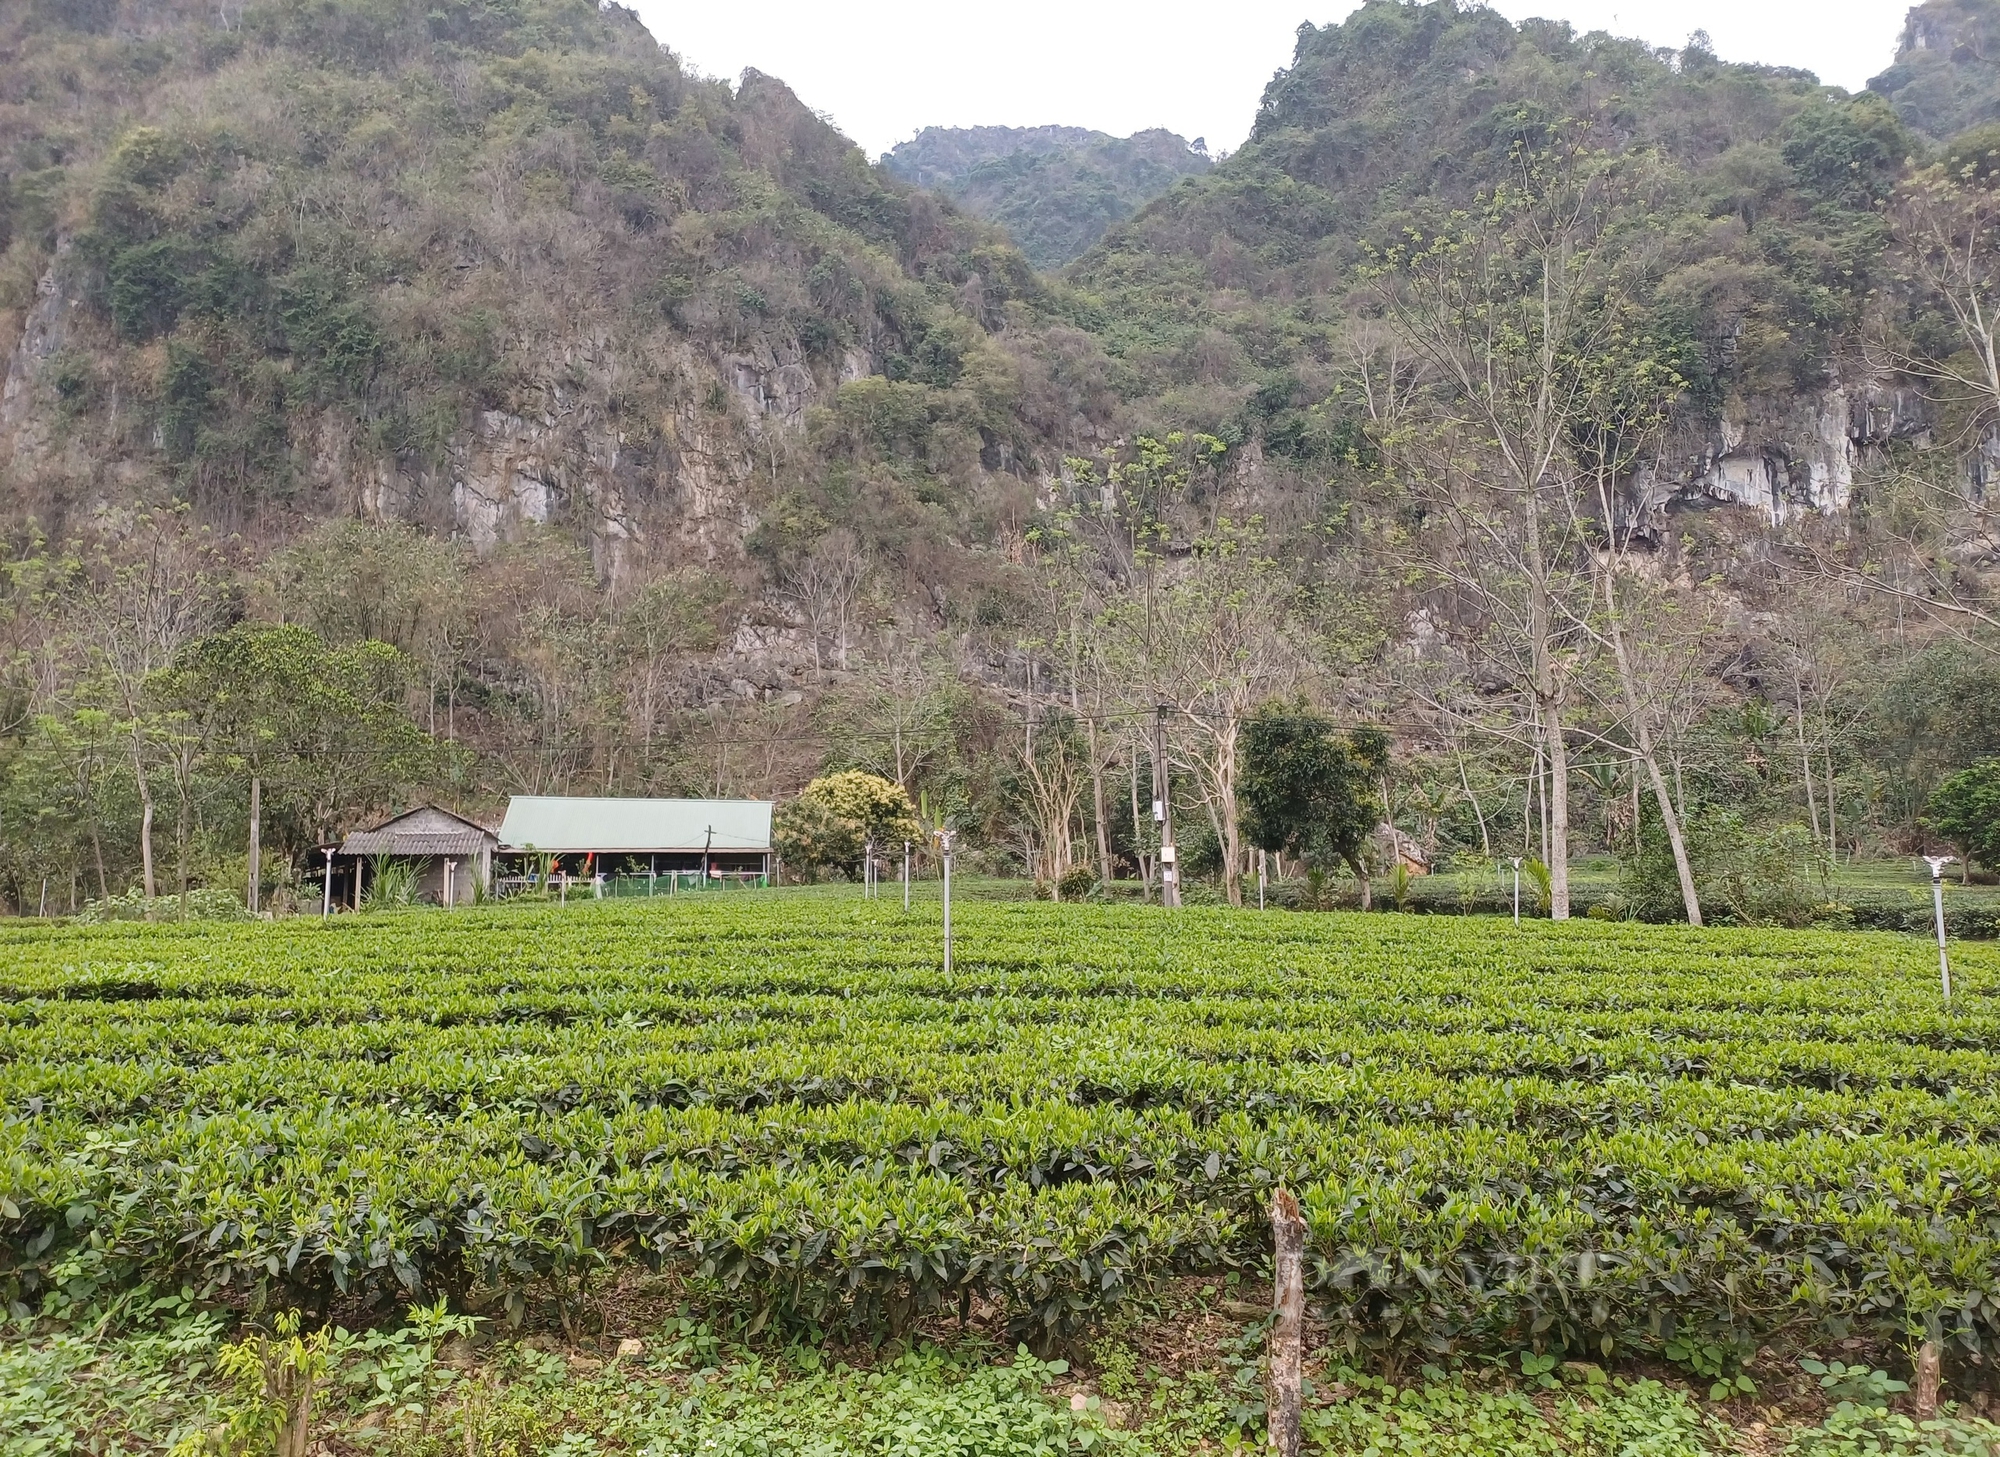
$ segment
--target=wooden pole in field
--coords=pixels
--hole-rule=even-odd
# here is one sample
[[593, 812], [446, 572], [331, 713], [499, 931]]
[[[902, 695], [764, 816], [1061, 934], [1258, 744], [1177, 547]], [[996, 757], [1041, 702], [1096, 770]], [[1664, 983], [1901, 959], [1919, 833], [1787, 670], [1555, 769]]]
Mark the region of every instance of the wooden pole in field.
[[247, 874], [247, 908], [254, 913], [260, 911], [261, 853], [261, 776], [253, 774], [250, 786], [250, 796], [248, 816]]
[[1295, 1197], [1286, 1189], [1274, 1192], [1271, 1215], [1274, 1243], [1274, 1322], [1270, 1336], [1268, 1410], [1268, 1427], [1271, 1451], [1278, 1457], [1298, 1457], [1301, 1442], [1303, 1331], [1303, 1252], [1305, 1224]]

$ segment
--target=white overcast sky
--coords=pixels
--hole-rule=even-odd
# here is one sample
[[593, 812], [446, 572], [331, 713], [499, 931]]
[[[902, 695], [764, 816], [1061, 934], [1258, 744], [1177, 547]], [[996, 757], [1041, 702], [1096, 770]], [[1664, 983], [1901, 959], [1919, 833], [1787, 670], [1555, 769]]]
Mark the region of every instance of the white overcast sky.
[[[1156, 125], [1207, 141], [1212, 151], [1237, 147], [1248, 133], [1263, 86], [1290, 59], [1299, 22], [1331, 23], [1355, 8], [1355, 0], [1236, 0], [1224, 6], [1190, 0], [1005, 0], [998, 4], [923, 0], [629, 0], [658, 39], [699, 72], [732, 79], [749, 66], [781, 78], [873, 156], [927, 126], [1077, 124], [1120, 135]], [[1515, 21], [1537, 15], [1569, 20], [1580, 32], [1602, 29], [1677, 48], [1695, 29], [1705, 29], [1723, 59], [1804, 67], [1828, 83], [1856, 90], [1891, 62], [1908, 0], [1496, 0], [1495, 7]]]

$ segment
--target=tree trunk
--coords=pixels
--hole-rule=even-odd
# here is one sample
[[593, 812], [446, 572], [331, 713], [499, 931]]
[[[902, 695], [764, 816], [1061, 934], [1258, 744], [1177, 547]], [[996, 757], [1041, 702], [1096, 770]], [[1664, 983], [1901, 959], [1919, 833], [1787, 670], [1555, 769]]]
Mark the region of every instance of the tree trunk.
[[[1653, 746], [1649, 718], [1640, 699], [1623, 638], [1612, 578], [1606, 575], [1605, 589], [1615, 660], [1628, 711], [1632, 717], [1640, 752], [1651, 782], [1673, 854], [1688, 924], [1699, 927], [1703, 924], [1702, 913], [1687, 851], [1679, 814], [1670, 795]], [[1634, 841], [1636, 846], [1639, 835], [1635, 808]]]
[[[1467, 801], [1474, 810], [1482, 841], [1482, 857], [1492, 859], [1491, 845], [1487, 827], [1479, 801], [1471, 789], [1462, 754], [1457, 765], [1460, 774], [1462, 790]], [[1282, 860], [1279, 869], [1282, 877]]]
[[179, 902], [179, 918], [185, 922], [187, 915], [187, 900], [189, 889], [188, 845], [189, 839], [188, 814], [185, 795], [181, 794], [177, 808], [175, 831], [177, 887]]
[[253, 774], [251, 782], [248, 827], [247, 908], [253, 913], [260, 910], [261, 856], [261, 776]]
[[1151, 859], [1144, 852], [1145, 841], [1140, 799], [1136, 775], [1137, 743], [1130, 745], [1129, 768], [1134, 855], [1142, 885], [1142, 899], [1150, 903], [1152, 890]]
[[1548, 733], [1549, 825], [1547, 866], [1550, 878], [1550, 914], [1552, 921], [1570, 919], [1568, 859], [1569, 800], [1567, 778], [1567, 754], [1559, 702], [1552, 699], [1544, 705]]
[[1816, 841], [1820, 838], [1820, 825], [1809, 744], [1806, 736], [1802, 684], [1795, 677], [1795, 721], [1798, 741], [1801, 754], [1804, 795], [1808, 806], [1811, 831]]
[[1230, 906], [1240, 908], [1242, 904], [1242, 879], [1240, 826], [1235, 784], [1237, 725], [1233, 718], [1225, 723], [1218, 738], [1217, 787], [1220, 800], [1223, 860], [1226, 898]]
[[153, 830], [155, 808], [144, 766], [138, 736], [134, 735], [132, 753], [136, 784], [142, 807], [140, 842], [142, 862], [142, 880], [145, 897], [149, 902], [157, 898], [157, 883], [153, 845]]
[[1372, 910], [1372, 889], [1370, 879], [1360, 855], [1347, 855], [1342, 856], [1359, 882], [1362, 911]]
[[1086, 719], [1091, 767], [1094, 801], [1094, 812], [1098, 858], [1097, 873], [1100, 884], [1109, 885], [1111, 878], [1111, 871], [1104, 778], [1104, 764], [1098, 752], [1096, 723], [1094, 719]]
[[1550, 599], [1549, 578], [1541, 542], [1539, 480], [1526, 480], [1524, 500], [1525, 544], [1529, 583], [1529, 629], [1534, 698], [1544, 727], [1550, 783], [1546, 792], [1548, 823], [1544, 859], [1550, 875], [1551, 920], [1569, 919], [1567, 755], [1561, 713], [1563, 690], [1555, 654], [1556, 632]]

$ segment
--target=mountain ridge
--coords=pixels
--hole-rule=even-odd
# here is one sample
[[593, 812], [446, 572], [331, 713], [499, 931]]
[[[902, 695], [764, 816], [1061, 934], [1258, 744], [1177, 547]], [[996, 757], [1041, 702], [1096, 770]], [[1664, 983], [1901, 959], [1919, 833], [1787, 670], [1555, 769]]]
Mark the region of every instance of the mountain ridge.
[[1083, 128], [1044, 126], [951, 128], [928, 127], [882, 156], [878, 165], [902, 180], [942, 192], [978, 217], [1003, 225], [1037, 267], [1052, 271], [1079, 256], [1108, 230], [1182, 177], [1205, 174], [1213, 165], [1200, 138], [1191, 143], [1166, 129], [1152, 128], [1121, 138]]

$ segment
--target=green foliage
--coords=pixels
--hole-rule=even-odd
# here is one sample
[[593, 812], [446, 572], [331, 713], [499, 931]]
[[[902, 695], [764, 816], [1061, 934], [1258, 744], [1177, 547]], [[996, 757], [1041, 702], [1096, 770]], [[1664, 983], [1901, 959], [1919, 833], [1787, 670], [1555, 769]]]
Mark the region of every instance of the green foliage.
[[1933, 792], [1927, 805], [1926, 823], [1957, 849], [1962, 857], [1975, 860], [1989, 869], [2000, 866], [2000, 759], [1987, 758], [1942, 780]]
[[[1693, 806], [1684, 825], [1689, 861], [1707, 917], [1717, 924], [1802, 926], [1839, 923], [1850, 911], [1834, 899], [1824, 847], [1806, 828], [1795, 824], [1758, 825], [1740, 809], [1709, 804]], [[1626, 912], [1645, 921], [1673, 920], [1684, 914], [1676, 868], [1655, 801], [1642, 801], [1637, 848], [1621, 855], [1620, 895]]]
[[387, 856], [376, 856], [369, 865], [369, 884], [364, 897], [364, 908], [373, 911], [407, 909], [417, 904], [417, 869], [408, 860], [394, 860]]
[[1510, 156], [1547, 149], [1561, 126], [1603, 138], [1645, 178], [1612, 222], [1618, 236], [1644, 237], [1645, 261], [1627, 283], [1637, 327], [1686, 384], [1685, 406], [1707, 415], [1732, 394], [1810, 389], [1857, 318], [1888, 239], [1877, 205], [1913, 145], [1889, 106], [1825, 91], [1800, 72], [1724, 64], [1701, 52], [1687, 65], [1632, 41], [1538, 21], [1515, 26], [1489, 8], [1371, 0], [1338, 23], [1301, 30], [1292, 64], [1267, 89], [1250, 141], [1211, 173], [1179, 183], [1072, 267], [1072, 280], [1102, 311], [1099, 333], [1142, 391], [1183, 408], [1198, 401], [1207, 422], [1262, 437], [1268, 456], [1339, 461], [1353, 445], [1308, 438], [1307, 425], [1350, 419], [1367, 387], [1331, 361], [1353, 336], [1337, 285], [1367, 250], [1433, 227], [1512, 176]]
[[1841, 1400], [1818, 1428], [1798, 1434], [1786, 1449], [1786, 1457], [1984, 1457], [2000, 1439], [2000, 1425], [1975, 1417], [1943, 1417], [1920, 1421], [1878, 1403]]
[[1059, 898], [1068, 901], [1081, 900], [1099, 885], [1099, 873], [1090, 865], [1081, 864], [1073, 866], [1056, 881], [1055, 888]]
[[1835, 1401], [1850, 1401], [1869, 1406], [1885, 1406], [1891, 1397], [1908, 1391], [1908, 1384], [1892, 1378], [1884, 1371], [1866, 1366], [1808, 1357], [1800, 1361], [1801, 1370], [1817, 1378], [1821, 1389]]
[[883, 156], [882, 167], [907, 181], [945, 193], [973, 214], [1004, 226], [1036, 268], [1055, 269], [1083, 254], [1104, 233], [1182, 177], [1206, 173], [1212, 165], [1205, 151], [1168, 132], [1153, 129], [1123, 139], [1072, 127], [929, 127]]
[[1381, 819], [1377, 790], [1387, 762], [1388, 740], [1376, 730], [1340, 731], [1331, 720], [1302, 703], [1271, 701], [1244, 720], [1239, 751], [1244, 765], [1238, 791], [1243, 808], [1245, 837], [1257, 848], [1303, 856], [1321, 869], [1343, 861], [1363, 877], [1363, 849]]
[[1869, 90], [1886, 98], [1908, 125], [1936, 140], [1952, 139], [1969, 129], [2000, 121], [2000, 77], [1995, 76], [1992, 59], [2000, 45], [2000, 16], [1986, 0], [1928, 0], [1910, 9], [1895, 62], [1868, 83]]
[[89, 925], [123, 921], [243, 921], [256, 919], [248, 909], [241, 894], [231, 890], [209, 887], [191, 889], [186, 897], [164, 896], [149, 900], [141, 886], [125, 893], [90, 901], [75, 916], [76, 923]]
[[1361, 1457], [1477, 1457], [1500, 1452], [1535, 1457], [1695, 1457], [1727, 1449], [1725, 1432], [1682, 1393], [1653, 1380], [1609, 1379], [1594, 1365], [1574, 1374], [1552, 1357], [1524, 1355], [1521, 1366], [1546, 1393], [1540, 1400], [1521, 1390], [1485, 1389], [1471, 1381], [1446, 1379], [1443, 1370], [1428, 1365], [1421, 1379], [1409, 1384], [1387, 1382], [1351, 1371], [1340, 1372], [1342, 1383], [1358, 1388], [1355, 1399], [1307, 1411], [1307, 1431], [1323, 1452]]
[[131, 1444], [125, 1450], [165, 1451], [209, 1421], [209, 1391], [223, 1328], [220, 1318], [211, 1314], [165, 1316], [108, 1340], [95, 1330], [26, 1332], [14, 1329], [0, 1343], [0, 1441], [9, 1457], [65, 1457], [115, 1430]]
[[239, 1342], [223, 1346], [216, 1356], [217, 1373], [233, 1387], [222, 1422], [211, 1430], [190, 1435], [175, 1445], [170, 1457], [261, 1457], [268, 1452], [280, 1457], [305, 1457], [309, 1450], [315, 1391], [328, 1371], [331, 1331], [323, 1329], [302, 1337], [298, 1311], [279, 1315], [272, 1334], [255, 1333]]
[[379, 640], [332, 647], [309, 628], [242, 625], [188, 644], [148, 686], [164, 706], [186, 715], [199, 730], [204, 748], [236, 776], [261, 776], [275, 846], [301, 849], [365, 811], [383, 807], [437, 776], [445, 754], [410, 718], [404, 705], [412, 666], [404, 654]]
[[232, 1301], [385, 1309], [456, 1293], [588, 1330], [599, 1283], [621, 1260], [646, 1259], [743, 1332], [840, 1332], [881, 1341], [982, 1300], [1038, 1346], [1072, 1340], [1162, 1275], [1252, 1268], [1268, 1254], [1268, 1198], [1277, 1180], [1298, 1191], [1309, 1222], [1307, 1282], [1336, 1350], [1672, 1356], [1719, 1383], [1758, 1345], [1861, 1337], [1889, 1343], [1926, 1324], [1963, 1350], [1994, 1339], [1989, 1203], [2000, 1078], [1980, 1010], [1994, 952], [1964, 947], [1954, 959], [1963, 994], [1949, 1013], [1904, 943], [1852, 936], [1539, 921], [1502, 937], [1480, 918], [1264, 917], [1217, 910], [967, 902], [958, 910], [956, 975], [938, 972], [935, 919], [839, 898], [763, 895], [353, 919], [335, 937], [313, 920], [246, 927], [115, 926], [9, 932], [0, 1006], [15, 1008], [0, 1093], [21, 1115], [0, 1127], [0, 1292], [24, 1311], [168, 1281]]
[[773, 824], [774, 846], [785, 863], [803, 870], [832, 869], [858, 879], [871, 841], [879, 854], [899, 853], [902, 842], [921, 840], [922, 831], [907, 792], [892, 781], [857, 769], [828, 774], [812, 781], [795, 800], [780, 809]]
[[1063, 1361], [1040, 1362], [1022, 1348], [1009, 1364], [972, 1364], [932, 1346], [921, 1346], [869, 1372], [821, 1368], [816, 1353], [799, 1352], [803, 1372], [707, 1385], [678, 1412], [652, 1427], [654, 1450], [666, 1457], [746, 1457], [778, 1450], [816, 1457], [863, 1451], [949, 1452], [967, 1457], [1040, 1457], [1044, 1454], [1134, 1449], [1090, 1415], [1073, 1413], [1049, 1398], [1046, 1390], [1069, 1369]]

